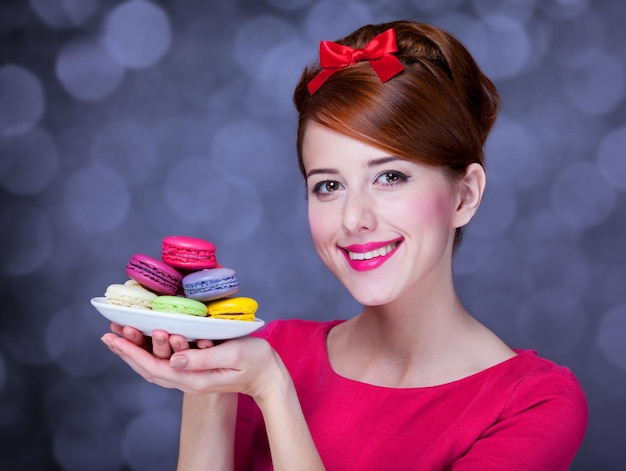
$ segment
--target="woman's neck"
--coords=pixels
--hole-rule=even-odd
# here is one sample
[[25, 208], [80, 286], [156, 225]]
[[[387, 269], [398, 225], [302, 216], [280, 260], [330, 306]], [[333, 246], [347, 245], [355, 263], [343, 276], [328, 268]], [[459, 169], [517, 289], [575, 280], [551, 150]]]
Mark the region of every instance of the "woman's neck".
[[514, 355], [497, 337], [465, 311], [455, 292], [431, 291], [426, 295], [400, 299], [383, 306], [366, 306], [361, 314], [332, 329], [328, 338], [328, 348], [331, 364], [337, 373], [352, 379], [372, 384], [391, 387], [412, 387], [436, 385], [462, 378], [493, 365]]

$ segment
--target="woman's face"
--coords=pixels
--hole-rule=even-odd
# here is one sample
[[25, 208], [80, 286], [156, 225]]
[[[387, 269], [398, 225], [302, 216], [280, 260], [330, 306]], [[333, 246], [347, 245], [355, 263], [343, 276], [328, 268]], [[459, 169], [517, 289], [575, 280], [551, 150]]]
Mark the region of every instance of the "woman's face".
[[308, 198], [308, 213], [313, 242], [322, 260], [359, 302], [365, 305], [379, 305], [386, 304], [407, 295], [422, 293], [451, 278], [451, 257], [454, 232], [459, 222], [458, 211], [460, 196], [459, 185], [445, 176], [442, 170], [400, 158], [312, 122], [307, 125], [302, 147], [302, 155], [305, 168]]

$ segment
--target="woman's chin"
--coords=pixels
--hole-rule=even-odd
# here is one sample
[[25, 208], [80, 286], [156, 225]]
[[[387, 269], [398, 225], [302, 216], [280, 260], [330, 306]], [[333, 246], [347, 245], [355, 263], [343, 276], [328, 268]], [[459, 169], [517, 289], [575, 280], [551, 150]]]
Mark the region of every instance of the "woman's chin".
[[376, 292], [376, 290], [358, 291], [353, 290], [349, 290], [351, 294], [357, 302], [365, 306], [379, 306], [388, 304], [394, 301], [395, 296], [390, 293]]

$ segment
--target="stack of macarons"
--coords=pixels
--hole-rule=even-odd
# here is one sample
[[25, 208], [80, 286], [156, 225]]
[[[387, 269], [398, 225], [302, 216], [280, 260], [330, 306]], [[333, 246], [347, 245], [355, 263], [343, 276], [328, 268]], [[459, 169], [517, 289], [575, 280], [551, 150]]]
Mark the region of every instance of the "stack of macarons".
[[216, 259], [216, 248], [211, 242], [198, 238], [183, 236], [169, 236], [162, 239], [161, 259], [138, 253], [133, 255], [127, 263], [126, 273], [130, 279], [123, 284], [111, 284], [104, 293], [108, 303], [122, 306], [166, 312], [233, 320], [253, 321], [258, 307], [257, 303], [253, 298], [232, 296], [239, 292], [239, 282], [234, 270], [221, 266]]

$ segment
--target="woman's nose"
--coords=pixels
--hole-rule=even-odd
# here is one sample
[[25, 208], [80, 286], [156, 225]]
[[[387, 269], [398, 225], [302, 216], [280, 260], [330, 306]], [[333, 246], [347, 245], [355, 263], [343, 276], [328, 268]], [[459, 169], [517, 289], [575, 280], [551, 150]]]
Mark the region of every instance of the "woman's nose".
[[356, 233], [374, 230], [376, 224], [375, 203], [369, 195], [362, 191], [357, 192], [353, 191], [348, 193], [343, 211], [342, 224], [343, 229], [348, 233]]

